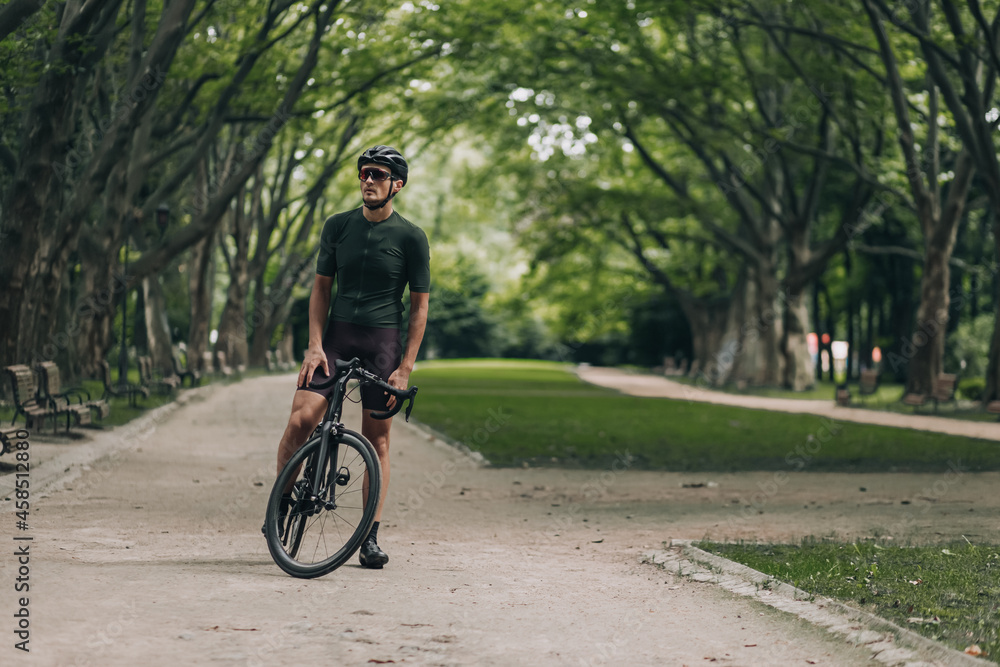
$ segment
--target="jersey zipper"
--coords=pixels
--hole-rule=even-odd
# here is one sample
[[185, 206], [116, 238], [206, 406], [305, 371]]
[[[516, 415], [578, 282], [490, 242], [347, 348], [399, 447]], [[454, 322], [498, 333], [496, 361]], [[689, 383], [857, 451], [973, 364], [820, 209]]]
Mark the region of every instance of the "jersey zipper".
[[360, 272], [358, 291], [358, 296], [355, 301], [355, 307], [352, 319], [356, 324], [357, 320], [357, 317], [361, 300], [361, 295], [363, 291], [364, 274], [370, 242], [371, 233], [373, 227], [372, 223], [366, 220], [367, 226], [367, 234]]

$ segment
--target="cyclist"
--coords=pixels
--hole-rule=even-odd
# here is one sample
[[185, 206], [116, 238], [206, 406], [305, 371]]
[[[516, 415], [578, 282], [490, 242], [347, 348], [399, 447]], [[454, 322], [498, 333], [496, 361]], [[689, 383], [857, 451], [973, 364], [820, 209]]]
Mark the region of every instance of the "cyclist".
[[[406, 390], [426, 325], [430, 287], [429, 248], [425, 233], [394, 211], [392, 200], [407, 182], [408, 166], [402, 155], [394, 148], [378, 144], [362, 153], [357, 162], [363, 206], [327, 218], [322, 233], [315, 277], [309, 304], [309, 338], [288, 423], [278, 447], [277, 468], [279, 472], [316, 427], [326, 410], [328, 394], [334, 390], [317, 391], [308, 387], [310, 382], [328, 379], [333, 360], [359, 357], [367, 368], [394, 387]], [[361, 397], [363, 409], [362, 434], [375, 446], [381, 466], [383, 482], [375, 522], [359, 552], [362, 566], [380, 569], [389, 559], [377, 544], [377, 533], [389, 478], [389, 447], [391, 420], [382, 421], [371, 418], [369, 410], [383, 411], [393, 407], [396, 399], [375, 387], [362, 387]], [[406, 350], [401, 345], [402, 294], [408, 284], [411, 293]], [[331, 309], [331, 293], [335, 277], [338, 289]]]

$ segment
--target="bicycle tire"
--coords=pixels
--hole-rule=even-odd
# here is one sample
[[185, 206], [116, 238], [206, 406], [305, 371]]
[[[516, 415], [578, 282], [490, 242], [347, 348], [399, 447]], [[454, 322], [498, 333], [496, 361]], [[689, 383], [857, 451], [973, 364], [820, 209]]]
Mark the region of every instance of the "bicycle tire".
[[[358, 550], [371, 528], [377, 510], [381, 480], [381, 468], [374, 447], [361, 434], [345, 429], [340, 436], [331, 435], [329, 454], [326, 461], [319, 462], [320, 436], [314, 436], [293, 455], [276, 479], [269, 498], [265, 520], [265, 532], [270, 553], [276, 564], [289, 575], [300, 578], [313, 578], [325, 575], [343, 564]], [[292, 484], [292, 501], [287, 517], [280, 515], [281, 495]], [[321, 480], [320, 492], [315, 499], [310, 498], [313, 481], [317, 474]], [[336, 451], [336, 462], [331, 458]]]

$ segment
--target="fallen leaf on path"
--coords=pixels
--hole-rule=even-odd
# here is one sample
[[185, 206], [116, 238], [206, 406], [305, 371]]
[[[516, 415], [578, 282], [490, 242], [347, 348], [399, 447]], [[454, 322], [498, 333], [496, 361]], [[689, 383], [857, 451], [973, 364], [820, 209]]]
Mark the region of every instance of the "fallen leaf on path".
[[984, 655], [983, 651], [982, 651], [981, 647], [976, 644], [974, 644], [967, 647], [964, 651], [966, 654], [974, 656], [980, 656]]

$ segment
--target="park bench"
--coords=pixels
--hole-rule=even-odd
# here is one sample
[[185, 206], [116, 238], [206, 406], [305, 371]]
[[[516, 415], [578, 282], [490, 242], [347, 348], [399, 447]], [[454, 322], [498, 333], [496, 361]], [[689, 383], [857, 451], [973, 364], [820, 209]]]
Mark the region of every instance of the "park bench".
[[926, 404], [928, 400], [928, 395], [925, 393], [914, 393], [906, 393], [902, 399], [902, 403], [915, 409]]
[[867, 396], [871, 396], [876, 394], [879, 388], [879, 383], [880, 375], [878, 370], [872, 369], [861, 370], [859, 380], [858, 393], [862, 400]]
[[10, 426], [8, 427], [0, 427], [0, 456], [13, 450], [14, 442], [17, 438], [17, 433], [24, 430], [21, 426]]
[[193, 387], [199, 385], [201, 380], [201, 376], [200, 372], [185, 365], [181, 364], [179, 349], [175, 348], [172, 351], [172, 362], [175, 375], [180, 378], [181, 386], [183, 386], [184, 380], [188, 379], [188, 386]]
[[153, 363], [151, 357], [147, 356], [138, 356], [138, 365], [141, 385], [160, 394], [174, 394], [179, 387], [181, 383], [180, 377], [175, 375], [156, 377], [153, 370]]
[[[110, 407], [106, 400], [100, 399], [91, 399], [89, 392], [81, 388], [63, 388], [60, 371], [57, 364], [51, 361], [43, 361], [36, 366], [39, 376], [39, 393], [47, 398], [51, 404], [62, 410], [75, 414], [79, 426], [92, 423], [92, 413], [100, 420], [110, 415]], [[69, 420], [67, 415], [67, 430]]]
[[935, 379], [930, 393], [909, 393], [903, 396], [902, 403], [915, 409], [924, 405], [929, 401], [933, 401], [936, 411], [940, 403], [945, 403], [951, 401], [955, 401], [955, 393], [957, 378], [955, 374], [940, 373]]
[[110, 397], [127, 397], [131, 406], [136, 406], [138, 396], [148, 398], [150, 394], [148, 389], [144, 387], [130, 384], [126, 381], [121, 381], [117, 384], [112, 383], [111, 374], [109, 363], [105, 360], [102, 360], [99, 365], [104, 389], [103, 399]]
[[39, 396], [34, 373], [28, 365], [11, 365], [4, 369], [11, 379], [14, 399], [15, 413], [11, 423], [13, 425], [19, 414], [25, 417], [25, 427], [29, 430], [39, 430], [45, 419], [52, 417], [55, 431], [57, 418], [63, 414], [58, 408], [50, 403], [46, 398]]
[[994, 400], [989, 402], [985, 406], [985, 411], [990, 414], [997, 414], [1000, 419], [1000, 400]]
[[837, 406], [844, 407], [849, 407], [851, 404], [851, 394], [849, 389], [846, 384], [844, 385], [839, 385], [835, 391], [835, 402]]
[[956, 392], [957, 376], [954, 374], [940, 373], [935, 379], [932, 392], [931, 397], [935, 404], [935, 412], [940, 403], [956, 402]]

